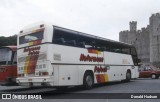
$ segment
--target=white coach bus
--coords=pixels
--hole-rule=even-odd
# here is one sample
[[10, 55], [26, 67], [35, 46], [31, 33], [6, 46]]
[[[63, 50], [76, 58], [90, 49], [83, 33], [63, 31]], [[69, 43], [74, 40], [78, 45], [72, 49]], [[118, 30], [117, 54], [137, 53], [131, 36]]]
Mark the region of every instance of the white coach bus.
[[124, 80], [129, 81], [133, 78], [137, 78], [139, 74], [138, 71], [138, 61], [137, 54], [135, 48], [131, 45], [111, 40], [79, 32], [52, 25], [42, 24], [36, 24], [38, 25], [32, 24], [34, 25], [29, 26], [21, 31], [18, 36], [18, 78], [16, 79], [17, 83], [21, 85], [34, 86], [53, 86], [57, 87], [64, 86], [73, 86], [82, 85], [86, 88], [91, 88], [94, 84], [98, 83], [102, 83], [114, 81], [119, 81]]

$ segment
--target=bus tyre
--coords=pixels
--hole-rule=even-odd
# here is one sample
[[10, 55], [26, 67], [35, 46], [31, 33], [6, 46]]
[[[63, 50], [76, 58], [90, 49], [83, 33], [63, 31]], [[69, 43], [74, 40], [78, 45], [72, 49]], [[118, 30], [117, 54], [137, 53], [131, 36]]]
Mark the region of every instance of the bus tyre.
[[87, 72], [84, 74], [83, 83], [83, 85], [85, 89], [91, 89], [93, 85], [94, 81], [93, 76], [91, 73]]
[[126, 82], [129, 82], [131, 79], [131, 73], [128, 71], [127, 70], [126, 77]]
[[156, 75], [154, 74], [152, 74], [151, 77], [152, 79], [156, 79]]

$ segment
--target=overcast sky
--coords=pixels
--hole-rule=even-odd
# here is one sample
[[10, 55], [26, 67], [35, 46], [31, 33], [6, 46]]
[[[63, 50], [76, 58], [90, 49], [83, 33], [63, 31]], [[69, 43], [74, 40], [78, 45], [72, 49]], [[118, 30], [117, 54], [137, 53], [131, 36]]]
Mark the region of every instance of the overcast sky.
[[145, 26], [146, 27], [149, 23], [149, 17], [153, 14], [159, 12], [160, 12], [160, 0], [0, 0], [0, 36], [10, 36], [18, 33], [23, 27], [36, 22], [43, 21], [51, 22], [54, 26], [54, 24], [74, 30], [99, 36], [118, 41], [119, 37], [119, 33], [120, 31], [129, 29], [129, 21], [138, 21], [138, 29]]

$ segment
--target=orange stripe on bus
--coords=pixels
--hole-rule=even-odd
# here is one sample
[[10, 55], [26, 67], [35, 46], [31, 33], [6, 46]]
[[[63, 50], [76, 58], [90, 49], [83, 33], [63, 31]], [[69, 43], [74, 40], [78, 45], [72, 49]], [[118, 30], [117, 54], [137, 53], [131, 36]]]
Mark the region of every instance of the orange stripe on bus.
[[96, 77], [97, 83], [109, 82], [108, 81], [108, 74], [97, 74]]
[[99, 54], [101, 54], [101, 51], [96, 50], [92, 49], [88, 49], [88, 53]]

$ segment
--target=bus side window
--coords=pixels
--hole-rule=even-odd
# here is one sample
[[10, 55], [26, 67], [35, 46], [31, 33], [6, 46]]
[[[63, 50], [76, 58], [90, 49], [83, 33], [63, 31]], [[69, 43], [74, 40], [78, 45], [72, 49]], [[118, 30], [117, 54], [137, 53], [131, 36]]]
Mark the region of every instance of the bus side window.
[[106, 48], [105, 51], [109, 51], [110, 52], [111, 51], [110, 47], [104, 47]]
[[83, 48], [85, 48], [85, 42], [81, 42], [77, 43], [77, 46]]
[[102, 47], [98, 49], [101, 51], [106, 51], [106, 47]]
[[54, 43], [64, 45], [65, 41], [64, 42], [64, 38], [57, 38], [59, 39], [54, 39], [53, 43], [54, 41]]
[[72, 46], [76, 46], [76, 41], [74, 40], [70, 40], [72, 41], [67, 41], [66, 40], [65, 45]]
[[105, 51], [106, 49], [106, 47], [98, 46], [96, 46], [95, 49], [101, 51]]
[[130, 49], [128, 48], [123, 48], [122, 51], [122, 53], [126, 54], [130, 54]]
[[77, 43], [77, 47], [86, 48], [94, 47], [91, 45], [93, 45], [92, 41], [93, 43], [95, 39], [94, 38], [89, 36], [85, 36], [82, 34], [83, 35], [79, 34], [77, 36], [77, 41], [76, 39]]

